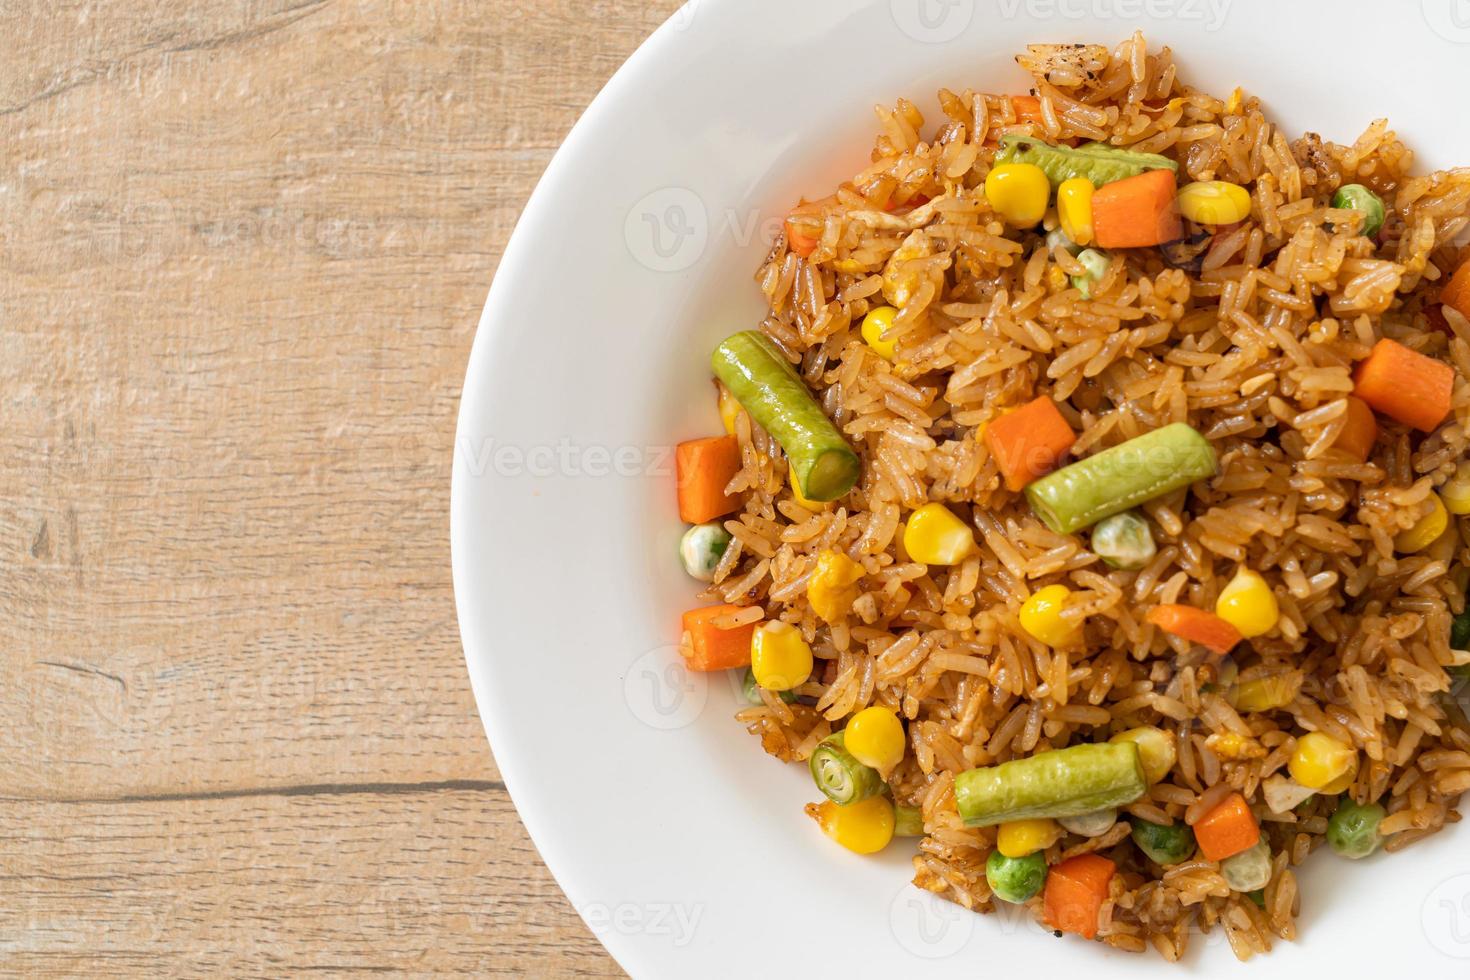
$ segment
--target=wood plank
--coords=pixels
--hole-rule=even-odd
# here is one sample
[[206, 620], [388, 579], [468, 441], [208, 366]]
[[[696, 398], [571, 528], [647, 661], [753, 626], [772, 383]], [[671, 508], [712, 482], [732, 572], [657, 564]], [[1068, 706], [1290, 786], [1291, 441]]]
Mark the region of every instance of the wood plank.
[[103, 968], [109, 975], [288, 976], [309, 971], [342, 974], [378, 971], [524, 976], [622, 976], [578, 918], [539, 861], [503, 791], [450, 784], [385, 792], [373, 787], [344, 787], [302, 796], [269, 793], [209, 799], [63, 804], [9, 801], [0, 806], [0, 869], [6, 901], [0, 903], [0, 968], [9, 976], [77, 976]]
[[461, 660], [449, 581], [447, 491], [460, 378], [484, 295], [516, 216], [555, 148], [606, 78], [677, 4], [505, 0], [159, 0], [141, 5], [9, 0], [0, 122], [0, 621], [8, 625], [0, 672], [0, 855], [0, 969], [26, 975], [335, 972], [383, 969], [616, 976], [616, 968], [559, 895], [516, 820], [483, 740]]

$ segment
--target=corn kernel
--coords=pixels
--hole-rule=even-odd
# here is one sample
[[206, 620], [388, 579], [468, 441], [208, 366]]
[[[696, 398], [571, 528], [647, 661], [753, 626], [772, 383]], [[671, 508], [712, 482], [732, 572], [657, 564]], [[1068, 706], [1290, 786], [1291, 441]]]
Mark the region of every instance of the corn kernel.
[[1454, 475], [1439, 491], [1448, 513], [1458, 516], [1470, 515], [1470, 461], [1460, 463]]
[[1280, 618], [1279, 605], [1275, 596], [1266, 580], [1255, 571], [1243, 567], [1222, 591], [1216, 604], [1215, 613], [1232, 625], [1246, 638], [1262, 636], [1275, 628]]
[[1041, 222], [1047, 212], [1051, 191], [1049, 179], [1041, 168], [1033, 164], [1002, 164], [992, 169], [985, 182], [985, 193], [992, 209], [1012, 225], [1019, 228], [1030, 228]]
[[861, 710], [849, 720], [844, 730], [844, 744], [847, 751], [860, 762], [885, 774], [901, 761], [905, 753], [906, 740], [903, 725], [892, 710], [878, 705]]
[[1432, 498], [1433, 509], [1411, 528], [1400, 533], [1394, 540], [1395, 549], [1400, 553], [1411, 554], [1424, 550], [1440, 538], [1448, 528], [1449, 517], [1446, 505], [1437, 493]]
[[1000, 825], [997, 837], [997, 849], [1008, 858], [1022, 858], [1047, 849], [1061, 837], [1062, 829], [1054, 820], [1042, 818], [1004, 822]]
[[808, 599], [813, 609], [821, 618], [830, 623], [836, 622], [844, 616], [860, 593], [856, 585], [865, 573], [863, 567], [841, 552], [826, 550], [819, 553], [815, 569], [808, 583]]
[[911, 515], [905, 527], [903, 539], [904, 549], [913, 560], [929, 565], [950, 566], [962, 563], [975, 549], [976, 545], [972, 529], [941, 504], [933, 503], [922, 506]]
[[1235, 732], [1212, 733], [1206, 740], [1207, 747], [1222, 761], [1241, 761], [1265, 758], [1268, 752], [1259, 742], [1254, 739]]
[[883, 850], [894, 837], [895, 816], [892, 803], [884, 796], [879, 795], [845, 806], [840, 806], [829, 800], [816, 804], [809, 804], [806, 808], [807, 814], [817, 821], [824, 834], [847, 849], [860, 854], [872, 854]]
[[1177, 747], [1175, 738], [1157, 727], [1146, 726], [1119, 733], [1108, 740], [1113, 743], [1132, 742], [1137, 745], [1146, 780], [1150, 785], [1158, 783], [1169, 774], [1177, 760]]
[[716, 382], [718, 393], [718, 409], [726, 433], [732, 436], [736, 434], [736, 420], [743, 409], [732, 393], [722, 384]]
[[773, 692], [789, 691], [806, 682], [810, 677], [814, 663], [812, 651], [798, 629], [787, 623], [779, 621], [767, 621], [753, 632], [751, 650], [751, 669], [757, 685]]
[[884, 334], [891, 326], [899, 311], [892, 306], [882, 306], [871, 310], [865, 317], [861, 326], [861, 335], [869, 347], [880, 356], [889, 361], [894, 359], [896, 351], [896, 339], [884, 339]]
[[1281, 708], [1291, 703], [1300, 687], [1300, 679], [1293, 671], [1256, 678], [1240, 683], [1234, 690], [1231, 702], [1238, 713], [1265, 712]]
[[1311, 789], [1327, 792], [1329, 787], [1355, 772], [1357, 765], [1357, 753], [1355, 749], [1323, 733], [1313, 732], [1299, 738], [1288, 765], [1291, 775], [1298, 783]]
[[1181, 212], [1188, 220], [1205, 225], [1226, 225], [1245, 220], [1251, 213], [1251, 196], [1247, 189], [1239, 185], [1223, 181], [1204, 181], [1187, 184], [1178, 191], [1178, 202]]
[[1043, 588], [1024, 601], [1019, 614], [1020, 625], [1028, 634], [1049, 646], [1056, 647], [1069, 645], [1077, 639], [1079, 632], [1078, 626], [1065, 620], [1061, 615], [1071, 596], [1071, 591], [1062, 585], [1054, 585]]
[[1057, 193], [1058, 217], [1062, 230], [1076, 245], [1087, 246], [1093, 242], [1093, 219], [1092, 204], [1095, 187], [1087, 178], [1078, 177], [1066, 180], [1059, 187]]

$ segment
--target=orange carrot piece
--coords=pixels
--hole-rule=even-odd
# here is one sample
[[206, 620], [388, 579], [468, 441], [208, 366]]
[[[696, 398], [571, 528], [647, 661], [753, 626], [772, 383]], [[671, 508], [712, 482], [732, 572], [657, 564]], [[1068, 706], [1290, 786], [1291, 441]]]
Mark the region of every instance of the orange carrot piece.
[[731, 513], [740, 506], [740, 498], [725, 493], [725, 487], [741, 468], [741, 455], [737, 439], [727, 435], [683, 442], [676, 447], [676, 473], [679, 513], [681, 520], [691, 524], [702, 524]]
[[1099, 912], [1109, 893], [1110, 882], [1116, 871], [1116, 863], [1097, 854], [1085, 854], [1071, 858], [1052, 867], [1047, 874], [1044, 895], [1045, 920], [1054, 929], [1078, 934], [1089, 940], [1096, 938], [1099, 927]]
[[1222, 861], [1250, 849], [1259, 842], [1261, 834], [1259, 824], [1243, 796], [1235, 792], [1208, 812], [1195, 824], [1193, 829], [1201, 851], [1209, 861]]
[[1044, 125], [1044, 117], [1041, 98], [1030, 95], [1014, 95], [1009, 97], [1019, 124], [1020, 123], [1034, 123], [1038, 125]]
[[1450, 413], [1455, 372], [1450, 365], [1415, 351], [1386, 337], [1376, 344], [1369, 357], [1358, 365], [1355, 374], [1355, 395], [1377, 411], [1425, 433], [1435, 431]]
[[[821, 221], [804, 219], [819, 219], [824, 212], [826, 205], [833, 199], [832, 198], [809, 202], [803, 199], [789, 214], [784, 224], [789, 250], [804, 258], [810, 257], [820, 243], [821, 229]], [[814, 230], [818, 232], [815, 237], [807, 233]]]
[[1451, 307], [1470, 319], [1470, 261], [1463, 262], [1440, 292], [1440, 302]]
[[1077, 437], [1050, 397], [1043, 396], [987, 424], [982, 437], [1005, 479], [1006, 488], [1014, 492], [1022, 490], [1027, 484], [1057, 468], [1074, 443]]
[[714, 620], [740, 611], [742, 607], [728, 604], [692, 610], [682, 615], [683, 629], [689, 634], [690, 644], [683, 650], [689, 670], [707, 672], [747, 667], [751, 662], [751, 644], [756, 622], [724, 630], [715, 624]]
[[1372, 410], [1366, 402], [1354, 396], [1347, 396], [1346, 423], [1334, 443], [1334, 447], [1346, 452], [1361, 462], [1365, 462], [1370, 456], [1378, 434], [1378, 426]]
[[1217, 654], [1226, 654], [1244, 638], [1236, 627], [1215, 614], [1186, 605], [1157, 605], [1148, 612], [1146, 620], [1171, 634], [1201, 645]]
[[1093, 195], [1093, 224], [1095, 241], [1100, 248], [1126, 248], [1155, 246], [1178, 239], [1182, 234], [1182, 223], [1177, 204], [1177, 179], [1172, 171], [1162, 168], [1104, 185]]

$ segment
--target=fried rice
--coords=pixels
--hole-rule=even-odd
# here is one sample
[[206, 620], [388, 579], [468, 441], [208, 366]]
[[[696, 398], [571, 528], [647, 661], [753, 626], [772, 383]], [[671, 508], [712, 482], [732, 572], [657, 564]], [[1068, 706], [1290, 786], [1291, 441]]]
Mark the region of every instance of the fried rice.
[[[1470, 168], [1414, 176], [1412, 153], [1380, 119], [1348, 146], [1273, 126], [1259, 100], [1238, 89], [1222, 98], [1186, 86], [1168, 48], [1151, 52], [1138, 34], [1119, 45], [1033, 45], [1017, 58], [1041, 107], [1040, 121], [1022, 121], [1005, 94], [941, 90], [934, 120], [906, 99], [882, 108], [870, 165], [820, 205], [808, 258], [778, 240], [756, 277], [769, 309], [758, 328], [781, 349], [860, 455], [863, 479], [844, 499], [823, 507], [794, 500], [782, 449], [743, 412], [734, 419], [742, 466], [728, 489], [744, 502], [723, 524], [732, 537], [704, 597], [799, 627], [818, 663], [793, 704], [768, 691], [737, 717], [779, 761], [801, 762], [852, 714], [872, 704], [889, 707], [906, 723], [907, 755], [887, 779], [895, 803], [921, 808], [924, 831], [913, 860], [915, 884], [981, 914], [997, 907], [984, 873], [997, 828], [965, 826], [955, 807], [954, 778], [962, 772], [1151, 725], [1170, 733], [1179, 750], [1174, 768], [1121, 816], [1191, 825], [1232, 791], [1252, 803], [1273, 856], [1270, 880], [1257, 901], [1231, 890], [1218, 864], [1199, 856], [1163, 870], [1130, 845], [1126, 818], [1101, 837], [1064, 836], [1045, 851], [1048, 863], [1095, 851], [1117, 862], [1097, 937], [1113, 948], [1181, 958], [1192, 933], [1222, 929], [1241, 960], [1295, 937], [1301, 896], [1295, 871], [1324, 841], [1335, 798], [1321, 793], [1276, 813], [1265, 792], [1305, 733], [1322, 732], [1357, 749], [1362, 762], [1345, 796], [1383, 804], [1385, 850], [1397, 851], [1459, 820], [1457, 801], [1470, 784], [1470, 732], [1454, 699], [1454, 669], [1470, 658], [1449, 645], [1452, 617], [1464, 611], [1470, 521], [1451, 517], [1449, 532], [1420, 553], [1396, 554], [1394, 538], [1427, 516], [1470, 446], [1470, 321], [1437, 300], [1446, 278], [1468, 256], [1459, 241], [1470, 217]], [[1214, 233], [1195, 267], [1172, 268], [1156, 248], [1128, 249], [1084, 300], [1069, 283], [1077, 261], [1035, 232], [1009, 229], [988, 206], [983, 186], [1001, 133], [1023, 133], [1057, 145], [1094, 140], [1176, 159], [1182, 180], [1226, 180], [1251, 189], [1250, 218]], [[1219, 476], [1143, 505], [1159, 550], [1140, 571], [1110, 570], [1080, 536], [1052, 532], [1005, 482], [982, 437], [986, 423], [1041, 394], [1054, 399], [1078, 434], [1074, 459], [1177, 422], [1203, 433], [1219, 456]], [[1366, 463], [1333, 448], [1346, 423], [1354, 368], [1384, 336], [1455, 368], [1451, 416], [1430, 435], [1386, 421]], [[1279, 600], [1279, 625], [1220, 659], [1158, 629], [1143, 614], [1160, 603], [1211, 607], [1239, 567], [1258, 570]], [[901, 535], [907, 513], [939, 501], [974, 527], [979, 548], [954, 567], [926, 566], [905, 556]], [[864, 570], [849, 614], [832, 624], [817, 616], [805, 594], [818, 553], [842, 551]], [[1028, 596], [1054, 583], [1067, 586], [1082, 642], [1053, 649], [1022, 630], [1017, 614]], [[1377, 242], [1357, 234], [1355, 217], [1330, 206], [1335, 190], [1362, 183], [1387, 202], [1387, 220]], [[865, 345], [858, 326], [901, 285], [892, 362]], [[1279, 676], [1295, 693], [1275, 710], [1238, 712], [1230, 692], [1247, 679]]]

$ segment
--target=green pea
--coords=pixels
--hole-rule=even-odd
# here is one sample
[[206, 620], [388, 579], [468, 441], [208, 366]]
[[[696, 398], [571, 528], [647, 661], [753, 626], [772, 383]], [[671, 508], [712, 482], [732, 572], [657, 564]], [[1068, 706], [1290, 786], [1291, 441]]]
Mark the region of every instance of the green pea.
[[1261, 909], [1265, 910], [1265, 900], [1264, 889], [1257, 889], [1247, 893], [1246, 896], [1251, 902]]
[[1461, 650], [1470, 649], [1470, 609], [1466, 612], [1456, 616], [1452, 621], [1450, 637], [1450, 645], [1452, 649]]
[[1168, 826], [1157, 824], [1137, 818], [1131, 818], [1131, 836], [1135, 843], [1149, 859], [1162, 866], [1178, 864], [1193, 855], [1196, 845], [1192, 829], [1182, 822]]
[[1110, 568], [1133, 571], [1144, 568], [1155, 557], [1157, 550], [1148, 522], [1136, 512], [1128, 511], [1105, 519], [1094, 526], [1091, 537], [1091, 548]]
[[1080, 252], [1076, 257], [1087, 271], [1082, 275], [1072, 276], [1070, 280], [1072, 286], [1078, 289], [1083, 299], [1089, 301], [1092, 297], [1092, 289], [1107, 273], [1111, 266], [1111, 259], [1107, 253], [1089, 248]]
[[986, 877], [992, 892], [998, 898], [1009, 903], [1022, 904], [1030, 900], [1042, 890], [1048, 871], [1044, 856], [1039, 853], [1020, 858], [1008, 858], [998, 850], [991, 853], [986, 863]]
[[1385, 205], [1381, 198], [1368, 188], [1360, 184], [1351, 184], [1338, 189], [1331, 202], [1334, 209], [1355, 210], [1360, 212], [1364, 215], [1360, 234], [1369, 238], [1375, 238], [1383, 226], [1386, 214]]
[[1360, 805], [1345, 797], [1328, 821], [1327, 840], [1334, 851], [1344, 857], [1355, 860], [1367, 857], [1375, 852], [1383, 842], [1378, 827], [1386, 816], [1385, 808], [1377, 804]]

